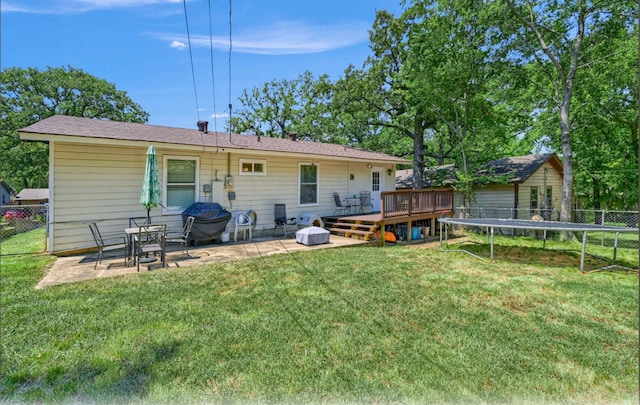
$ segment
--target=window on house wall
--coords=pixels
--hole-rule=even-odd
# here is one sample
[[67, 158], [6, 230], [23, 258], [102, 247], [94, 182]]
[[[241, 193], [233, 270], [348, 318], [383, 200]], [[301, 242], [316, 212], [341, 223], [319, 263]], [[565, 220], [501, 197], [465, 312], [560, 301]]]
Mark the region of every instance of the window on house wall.
[[318, 188], [319, 184], [318, 177], [318, 164], [307, 164], [301, 163], [299, 166], [299, 205], [309, 205], [318, 204]]
[[538, 187], [531, 187], [530, 198], [530, 209], [532, 213], [536, 213], [537, 209], [539, 208], [538, 199]]
[[266, 160], [241, 159], [240, 158], [240, 162], [239, 166], [240, 170], [240, 175], [266, 175]]
[[165, 212], [181, 212], [192, 204], [197, 201], [198, 181], [198, 158], [188, 157], [170, 157], [166, 156], [164, 160], [164, 198]]

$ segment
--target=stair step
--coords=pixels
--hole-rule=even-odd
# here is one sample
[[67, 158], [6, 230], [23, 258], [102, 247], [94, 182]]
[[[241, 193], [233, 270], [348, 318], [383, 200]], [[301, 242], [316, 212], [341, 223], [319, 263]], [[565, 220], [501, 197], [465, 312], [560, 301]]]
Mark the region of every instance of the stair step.
[[330, 231], [331, 233], [341, 235], [347, 237], [355, 237], [353, 236], [361, 237], [366, 241], [370, 240], [373, 236], [374, 232], [369, 231], [365, 231], [353, 229], [331, 228]]
[[332, 228], [353, 228], [357, 229], [362, 228], [372, 231], [376, 230], [377, 226], [374, 224], [352, 223], [339, 222], [337, 223], [332, 224]]

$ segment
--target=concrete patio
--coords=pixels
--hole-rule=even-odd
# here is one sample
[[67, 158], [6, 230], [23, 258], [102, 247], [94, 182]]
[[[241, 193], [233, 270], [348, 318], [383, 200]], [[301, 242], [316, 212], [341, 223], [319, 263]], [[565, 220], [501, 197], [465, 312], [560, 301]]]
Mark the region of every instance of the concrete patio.
[[[289, 238], [265, 236], [253, 237], [251, 241], [238, 240], [238, 242], [216, 243], [189, 248], [189, 256], [182, 252], [178, 246], [171, 246], [167, 253], [167, 268], [162, 268], [161, 262], [157, 261], [152, 263], [141, 265], [140, 271], [174, 271], [181, 268], [205, 264], [225, 262], [269, 255], [287, 253], [304, 250], [310, 250], [362, 245], [369, 243], [363, 240], [343, 237], [336, 235], [330, 235], [330, 241], [326, 244], [307, 246], [296, 242], [295, 238]], [[108, 277], [137, 273], [137, 266], [124, 266], [123, 252], [108, 252], [94, 270], [98, 257], [97, 253], [75, 256], [59, 257], [36, 287], [39, 289], [51, 286]]]

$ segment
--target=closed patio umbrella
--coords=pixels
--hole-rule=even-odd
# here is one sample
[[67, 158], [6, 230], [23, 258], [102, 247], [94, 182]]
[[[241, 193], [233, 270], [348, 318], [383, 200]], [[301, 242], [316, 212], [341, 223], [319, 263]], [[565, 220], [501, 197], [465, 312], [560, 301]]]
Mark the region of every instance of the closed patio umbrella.
[[140, 202], [147, 210], [147, 223], [150, 223], [150, 209], [158, 206], [161, 202], [161, 194], [157, 158], [155, 147], [149, 146], [147, 153], [146, 167], [145, 170]]

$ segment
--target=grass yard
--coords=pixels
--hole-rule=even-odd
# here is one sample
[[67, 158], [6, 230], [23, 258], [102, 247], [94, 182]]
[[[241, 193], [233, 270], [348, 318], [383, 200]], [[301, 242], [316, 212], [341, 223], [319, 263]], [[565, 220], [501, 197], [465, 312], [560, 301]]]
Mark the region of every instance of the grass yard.
[[[2, 402], [67, 403], [363, 403], [638, 403], [638, 274], [624, 271], [581, 273], [577, 268], [580, 252], [560, 252], [540, 249], [542, 242], [525, 238], [496, 238], [496, 261], [489, 263], [464, 254], [417, 246], [339, 248], [272, 256], [230, 263], [137, 274], [34, 290], [51, 259], [47, 256], [11, 256], [2, 260], [2, 370], [0, 386]], [[637, 268], [637, 251], [625, 252], [624, 262]]]

